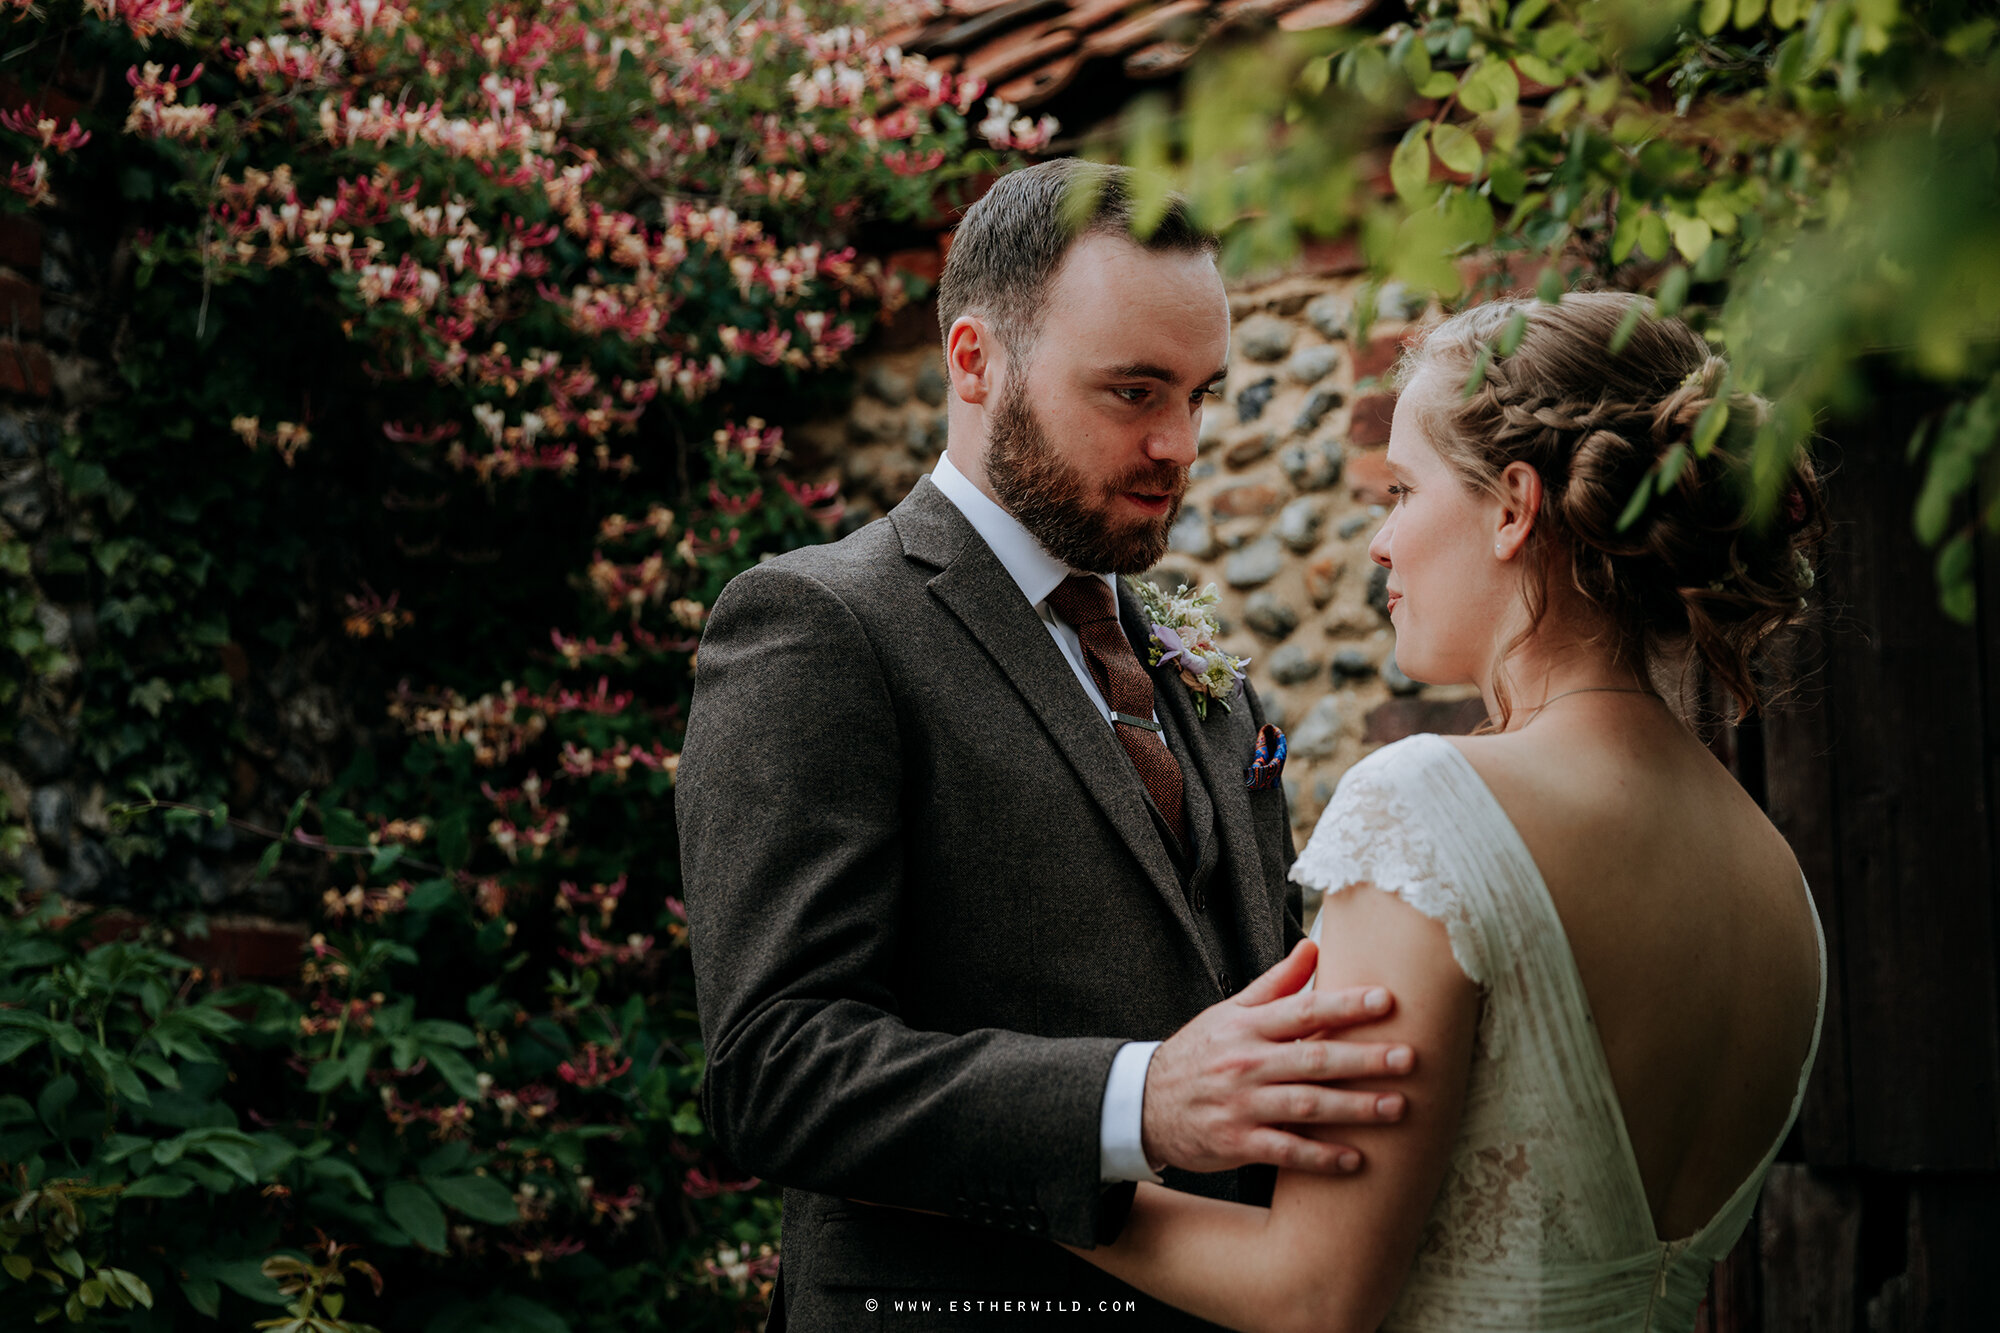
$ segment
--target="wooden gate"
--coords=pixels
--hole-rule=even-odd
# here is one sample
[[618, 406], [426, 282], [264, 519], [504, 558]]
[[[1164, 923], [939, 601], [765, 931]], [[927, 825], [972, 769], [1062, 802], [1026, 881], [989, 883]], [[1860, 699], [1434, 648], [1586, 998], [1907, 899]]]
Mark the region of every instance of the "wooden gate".
[[1978, 625], [1958, 626], [1939, 611], [1932, 556], [1917, 545], [1910, 526], [1918, 479], [1902, 448], [1926, 401], [1891, 394], [1869, 420], [1839, 427], [1828, 486], [1835, 531], [1820, 585], [1830, 617], [1815, 641], [1801, 646], [1807, 674], [1796, 697], [1767, 718], [1719, 737], [1721, 749], [1794, 846], [1820, 911], [1829, 946], [1829, 998], [1820, 1054], [1799, 1124], [1766, 1188], [1757, 1223], [1718, 1274], [1706, 1319], [1715, 1333], [1885, 1333], [2000, 1329], [2000, 984], [1994, 873], [2000, 776], [2000, 542], [1983, 548]]

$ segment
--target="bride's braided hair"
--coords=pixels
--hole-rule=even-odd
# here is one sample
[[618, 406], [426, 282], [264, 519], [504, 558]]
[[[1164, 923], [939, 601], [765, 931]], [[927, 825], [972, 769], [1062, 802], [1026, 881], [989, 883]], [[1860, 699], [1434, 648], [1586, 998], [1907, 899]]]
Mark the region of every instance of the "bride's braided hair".
[[[1826, 522], [1818, 478], [1803, 450], [1789, 463], [1776, 513], [1760, 523], [1753, 506], [1751, 440], [1771, 406], [1758, 395], [1729, 389], [1729, 367], [1690, 326], [1673, 318], [1642, 318], [1619, 355], [1607, 347], [1638, 295], [1598, 292], [1567, 294], [1558, 305], [1533, 300], [1493, 302], [1468, 309], [1434, 328], [1410, 349], [1397, 373], [1399, 387], [1427, 371], [1436, 371], [1416, 409], [1428, 440], [1470, 486], [1498, 493], [1500, 473], [1515, 460], [1531, 465], [1543, 480], [1542, 507], [1530, 534], [1529, 635], [1547, 612], [1549, 577], [1563, 577], [1605, 617], [1616, 658], [1656, 678], [1699, 664], [1736, 700], [1739, 721], [1760, 706], [1758, 657], [1773, 634], [1800, 622]], [[1618, 525], [1639, 486], [1658, 476], [1672, 455], [1684, 459], [1672, 485], [1621, 531]], [[1697, 456], [1692, 439], [1705, 410], [1726, 393], [1727, 423], [1707, 456]], [[1497, 345], [1517, 310], [1525, 316], [1526, 329], [1512, 353], [1501, 355]], [[1483, 350], [1487, 358], [1483, 380], [1469, 396], [1460, 393]]]

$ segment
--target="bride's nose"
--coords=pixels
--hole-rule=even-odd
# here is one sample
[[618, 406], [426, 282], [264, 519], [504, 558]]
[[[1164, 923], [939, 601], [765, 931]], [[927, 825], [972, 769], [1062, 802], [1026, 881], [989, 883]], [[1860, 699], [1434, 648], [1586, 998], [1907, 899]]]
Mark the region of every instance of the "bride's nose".
[[1390, 554], [1391, 536], [1395, 521], [1395, 514], [1392, 510], [1372, 539], [1368, 548], [1368, 557], [1375, 563], [1385, 568], [1393, 568]]

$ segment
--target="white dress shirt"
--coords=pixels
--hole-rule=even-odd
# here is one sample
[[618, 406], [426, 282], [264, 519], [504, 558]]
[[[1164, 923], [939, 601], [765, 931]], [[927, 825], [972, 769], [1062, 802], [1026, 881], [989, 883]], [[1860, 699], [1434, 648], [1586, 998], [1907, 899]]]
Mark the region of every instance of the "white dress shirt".
[[[956, 507], [995, 554], [1047, 628], [1089, 698], [1110, 728], [1113, 716], [1088, 667], [1077, 632], [1055, 614], [1046, 602], [1051, 591], [1076, 572], [1048, 553], [1014, 516], [996, 503], [961, 473], [947, 455], [941, 455], [931, 476], [934, 484]], [[1100, 1119], [1101, 1178], [1106, 1181], [1160, 1181], [1147, 1163], [1141, 1142], [1144, 1087], [1150, 1060], [1160, 1042], [1127, 1042], [1116, 1054], [1107, 1078]], [[1116, 577], [1103, 573], [1102, 577], [1116, 597]]]

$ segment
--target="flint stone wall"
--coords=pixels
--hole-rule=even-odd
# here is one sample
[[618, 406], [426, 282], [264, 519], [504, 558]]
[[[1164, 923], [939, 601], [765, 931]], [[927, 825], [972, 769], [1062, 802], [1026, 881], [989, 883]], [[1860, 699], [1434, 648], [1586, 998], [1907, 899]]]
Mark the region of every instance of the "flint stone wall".
[[[1385, 451], [1394, 399], [1386, 386], [1404, 336], [1427, 312], [1391, 284], [1365, 342], [1355, 341], [1353, 311], [1362, 284], [1358, 278], [1292, 275], [1231, 290], [1232, 341], [1225, 397], [1206, 407], [1191, 487], [1164, 559], [1147, 577], [1167, 587], [1217, 585], [1226, 649], [1251, 659], [1248, 671], [1272, 719], [1285, 729], [1290, 747], [1285, 780], [1297, 840], [1302, 843], [1347, 767], [1380, 745], [1420, 731], [1467, 732], [1485, 716], [1474, 688], [1422, 686], [1397, 670], [1380, 570], [1366, 551], [1387, 510]], [[870, 348], [860, 355], [858, 393], [845, 420], [814, 422], [793, 432], [804, 454], [825, 459], [849, 497], [844, 531], [887, 513], [934, 464], [945, 443], [946, 387], [934, 327], [913, 345]]]

